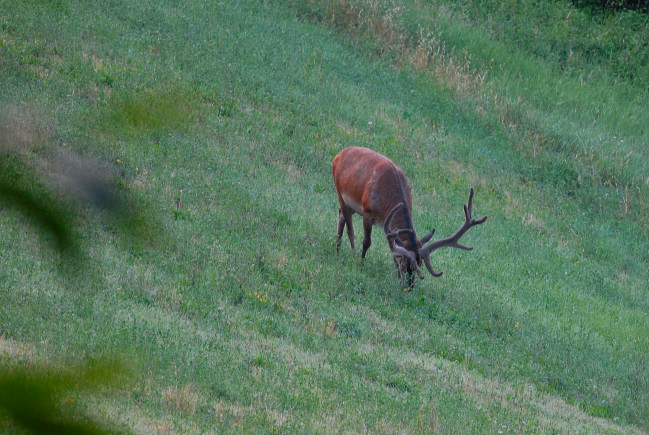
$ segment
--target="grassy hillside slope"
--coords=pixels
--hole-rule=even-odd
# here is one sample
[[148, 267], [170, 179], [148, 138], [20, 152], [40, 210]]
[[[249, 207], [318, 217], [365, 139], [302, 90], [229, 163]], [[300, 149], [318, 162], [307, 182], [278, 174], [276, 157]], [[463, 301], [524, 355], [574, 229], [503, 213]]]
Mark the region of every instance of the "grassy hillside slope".
[[[105, 213], [83, 204], [74, 206], [82, 219], [75, 224], [86, 263], [75, 271], [8, 202], [0, 204], [0, 359], [3, 368], [59, 366], [117, 356], [131, 369], [128, 385], [72, 393], [63, 404], [128, 432], [367, 432], [378, 433], [641, 432], [649, 429], [649, 308], [646, 84], [631, 52], [629, 74], [620, 74], [619, 58], [589, 58], [576, 42], [563, 60], [524, 30], [555, 28], [548, 41], [609, 41], [580, 30], [588, 16], [566, 4], [562, 16], [516, 8], [487, 12], [459, 2], [286, 1], [188, 2], [158, 1], [8, 1], [0, 3], [1, 152], [43, 175], [37, 185], [56, 190], [71, 161], [91, 161], [116, 177], [117, 192], [134, 197], [157, 232], [158, 243], [147, 244], [128, 234]], [[465, 236], [473, 252], [440, 251], [432, 264], [446, 273], [440, 280], [428, 276], [410, 293], [396, 277], [387, 247], [378, 233], [365, 261], [347, 248], [335, 253], [337, 207], [330, 161], [343, 147], [368, 146], [392, 158], [408, 174], [413, 190], [414, 224], [421, 235], [433, 226], [442, 237], [460, 226], [470, 185], [476, 187], [475, 215], [489, 214], [489, 221]], [[645, 27], [628, 25], [628, 40], [641, 40]], [[503, 19], [517, 24], [520, 33], [503, 32]], [[646, 47], [637, 45], [638, 60], [646, 59]]]

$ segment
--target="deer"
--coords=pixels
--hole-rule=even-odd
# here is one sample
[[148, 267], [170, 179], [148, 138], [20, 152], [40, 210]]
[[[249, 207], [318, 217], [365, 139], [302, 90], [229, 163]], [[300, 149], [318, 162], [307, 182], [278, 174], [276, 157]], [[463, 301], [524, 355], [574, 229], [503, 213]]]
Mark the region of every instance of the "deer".
[[405, 275], [410, 291], [414, 288], [415, 282], [414, 273], [422, 280], [424, 276], [420, 267], [423, 263], [432, 276], [440, 278], [444, 272], [438, 272], [432, 267], [430, 256], [435, 250], [448, 247], [470, 250], [474, 248], [460, 243], [460, 238], [470, 229], [485, 222], [487, 215], [475, 220], [472, 213], [474, 190], [471, 186], [468, 202], [464, 206], [465, 221], [453, 235], [431, 242], [435, 228], [421, 238], [417, 238], [412, 219], [412, 200], [411, 189], [405, 174], [392, 160], [371, 149], [360, 147], [349, 147], [342, 150], [333, 160], [332, 165], [334, 182], [340, 207], [338, 220], [336, 249], [339, 253], [345, 226], [352, 250], [355, 250], [355, 237], [352, 220], [354, 212], [362, 216], [364, 233], [361, 258], [365, 258], [367, 251], [371, 244], [371, 234], [373, 226], [382, 227], [400, 279]]

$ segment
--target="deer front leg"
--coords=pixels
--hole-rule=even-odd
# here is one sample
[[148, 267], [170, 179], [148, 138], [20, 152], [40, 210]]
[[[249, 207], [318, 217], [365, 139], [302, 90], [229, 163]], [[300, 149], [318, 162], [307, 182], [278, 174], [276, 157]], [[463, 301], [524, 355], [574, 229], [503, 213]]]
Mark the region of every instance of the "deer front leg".
[[403, 279], [403, 275], [399, 262], [398, 262], [396, 257], [393, 256], [393, 261], [395, 265], [397, 273], [397, 275], [400, 280]]
[[415, 273], [411, 272], [407, 272], [406, 275], [406, 282], [408, 287], [408, 291], [412, 291], [415, 286]]
[[363, 248], [361, 258], [365, 258], [366, 253], [369, 248], [371, 244], [371, 240], [372, 224], [371, 218], [364, 216], [363, 219], [364, 236], [363, 243]]
[[396, 269], [399, 280], [405, 281], [407, 285], [407, 290], [410, 291], [415, 287], [415, 272], [409, 271], [407, 269], [407, 263], [402, 261], [398, 261], [397, 258], [393, 256], [393, 259]]

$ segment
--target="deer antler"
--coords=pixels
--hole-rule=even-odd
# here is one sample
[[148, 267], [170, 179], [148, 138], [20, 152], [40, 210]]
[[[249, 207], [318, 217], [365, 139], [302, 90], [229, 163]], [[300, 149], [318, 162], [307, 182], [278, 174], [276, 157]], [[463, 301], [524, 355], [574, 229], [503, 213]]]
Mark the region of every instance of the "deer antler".
[[396, 244], [395, 240], [399, 235], [407, 233], [412, 233], [413, 229], [401, 229], [390, 231], [390, 224], [394, 216], [405, 204], [400, 203], [392, 209], [386, 218], [383, 226], [385, 234], [389, 244], [389, 246], [393, 256], [402, 256], [408, 258], [415, 269], [420, 279], [425, 278], [417, 263], [416, 254]]
[[[471, 250], [474, 248], [459, 243], [459, 239], [473, 226], [481, 224], [486, 221], [487, 217], [486, 215], [479, 219], [474, 219], [472, 216], [472, 205], [474, 193], [474, 189], [471, 187], [468, 203], [464, 205], [465, 221], [461, 227], [451, 236], [431, 242], [428, 246], [423, 247], [419, 252], [428, 270], [433, 276], [438, 277], [442, 275], [442, 272], [435, 272], [430, 262], [430, 254], [436, 250], [445, 247], [452, 247], [467, 250]], [[432, 232], [424, 238], [427, 242], [432, 236]]]

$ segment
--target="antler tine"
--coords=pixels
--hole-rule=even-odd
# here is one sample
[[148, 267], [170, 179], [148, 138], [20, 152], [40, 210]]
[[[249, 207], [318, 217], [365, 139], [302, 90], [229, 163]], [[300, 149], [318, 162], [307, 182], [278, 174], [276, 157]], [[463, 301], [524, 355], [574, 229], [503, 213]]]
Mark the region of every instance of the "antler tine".
[[470, 192], [468, 203], [464, 207], [466, 221], [470, 221], [472, 225], [477, 225], [482, 223], [488, 219], [486, 215], [479, 219], [473, 219], [472, 214], [472, 210], [474, 193], [474, 189], [475, 188], [471, 187]]
[[392, 209], [387, 216], [384, 222], [384, 231], [386, 235], [390, 233], [390, 231], [389, 227], [394, 216], [400, 209], [400, 208], [404, 206], [404, 202], [400, 203], [394, 207]]
[[408, 233], [412, 233], [412, 229], [399, 229], [386, 234], [386, 238], [387, 237], [389, 242], [393, 242], [396, 238], [402, 234]]
[[472, 250], [473, 247], [459, 243], [460, 238], [473, 226], [481, 224], [487, 220], [487, 215], [479, 219], [474, 219], [472, 215], [472, 211], [474, 192], [473, 186], [470, 190], [469, 198], [467, 204], [463, 205], [465, 217], [465, 221], [459, 229], [451, 236], [432, 242], [427, 246], [423, 247], [419, 252], [430, 273], [434, 276], [442, 276], [441, 272], [435, 272], [430, 263], [430, 254], [437, 249], [444, 247], [453, 247], [465, 250]]
[[407, 232], [413, 231], [409, 229], [401, 229], [390, 231], [389, 227], [394, 216], [400, 208], [405, 204], [400, 203], [391, 209], [385, 220], [383, 226], [385, 234], [389, 244], [390, 249], [394, 256], [395, 247], [394, 240], [400, 235]]
[[423, 245], [427, 243], [431, 239], [435, 232], [435, 229], [432, 229], [430, 232], [420, 239], [421, 244]]
[[427, 246], [421, 249], [420, 254], [425, 257], [435, 250], [444, 247], [454, 247], [465, 250], [471, 250], [474, 248], [459, 243], [459, 239], [473, 226], [478, 225], [486, 221], [487, 217], [486, 215], [479, 219], [474, 219], [472, 216], [472, 207], [473, 203], [474, 189], [471, 188], [468, 202], [463, 206], [465, 215], [465, 221], [461, 227], [451, 236], [432, 242]]
[[396, 237], [404, 232], [410, 230], [403, 230], [403, 229], [390, 232], [389, 228], [392, 220], [394, 216], [400, 208], [405, 204], [400, 203], [394, 207], [389, 213], [384, 222], [383, 228], [391, 251], [394, 252], [394, 241]]
[[411, 260], [412, 265], [414, 266], [417, 274], [419, 278], [423, 280], [424, 279], [424, 275], [421, 270], [419, 266], [415, 260]]
[[467, 205], [470, 211], [472, 208], [472, 206], [474, 194], [474, 188], [472, 187], [470, 188], [470, 192], [469, 199]]
[[430, 262], [430, 257], [428, 256], [422, 256], [425, 265], [429, 272], [435, 277], [441, 277], [443, 274], [443, 272], [436, 272], [433, 268]]

